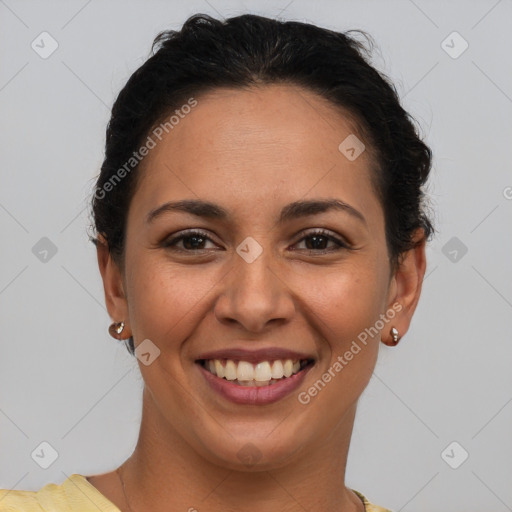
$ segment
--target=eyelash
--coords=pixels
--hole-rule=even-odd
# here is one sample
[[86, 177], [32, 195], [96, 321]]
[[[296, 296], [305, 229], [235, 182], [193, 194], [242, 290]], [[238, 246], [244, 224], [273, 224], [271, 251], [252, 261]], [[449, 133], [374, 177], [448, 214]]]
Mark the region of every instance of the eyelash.
[[[185, 232], [173, 238], [168, 239], [163, 242], [163, 247], [182, 252], [197, 253], [202, 253], [209, 250], [207, 249], [189, 249], [175, 248], [176, 244], [184, 239], [198, 237], [210, 241], [214, 243], [212, 239], [205, 233], [199, 230], [190, 230], [192, 231]], [[349, 245], [331, 234], [327, 231], [322, 229], [317, 229], [307, 232], [297, 243], [301, 242], [306, 239], [315, 236], [321, 236], [337, 244], [338, 248], [324, 249], [305, 249], [306, 251], [320, 254], [324, 254], [337, 251], [344, 249], [350, 249]]]

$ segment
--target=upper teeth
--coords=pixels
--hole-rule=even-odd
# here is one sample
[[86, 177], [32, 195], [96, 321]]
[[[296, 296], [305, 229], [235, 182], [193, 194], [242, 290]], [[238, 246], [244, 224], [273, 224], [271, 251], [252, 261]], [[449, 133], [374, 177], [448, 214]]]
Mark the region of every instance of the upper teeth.
[[205, 366], [210, 372], [218, 377], [232, 381], [237, 380], [240, 382], [247, 382], [251, 381], [262, 382], [268, 382], [272, 379], [280, 379], [284, 377], [289, 377], [299, 371], [302, 363], [298, 360], [294, 361], [290, 359], [284, 360], [276, 360], [272, 362], [264, 361], [255, 364], [245, 361], [224, 360], [214, 359], [205, 361]]

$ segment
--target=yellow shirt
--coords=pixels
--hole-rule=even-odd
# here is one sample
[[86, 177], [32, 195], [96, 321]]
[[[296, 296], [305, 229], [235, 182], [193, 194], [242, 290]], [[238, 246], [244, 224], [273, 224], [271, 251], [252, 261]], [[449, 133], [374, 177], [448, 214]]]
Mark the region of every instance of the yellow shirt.
[[[111, 502], [82, 475], [78, 474], [73, 474], [61, 484], [49, 483], [37, 491], [31, 491], [0, 489], [0, 512], [120, 512], [120, 509]], [[392, 512], [387, 509], [372, 504], [360, 493], [352, 489], [364, 503], [366, 512]]]

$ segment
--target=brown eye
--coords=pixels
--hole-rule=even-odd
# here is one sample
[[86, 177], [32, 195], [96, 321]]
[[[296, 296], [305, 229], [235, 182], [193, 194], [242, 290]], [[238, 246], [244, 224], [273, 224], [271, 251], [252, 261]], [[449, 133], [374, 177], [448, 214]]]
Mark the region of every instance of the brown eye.
[[[301, 239], [298, 243], [306, 240], [306, 245], [305, 250], [316, 252], [329, 252], [336, 251], [342, 249], [346, 249], [350, 248], [348, 244], [344, 243], [343, 241], [332, 235], [328, 232], [324, 230], [318, 230], [309, 233]], [[335, 245], [335, 247], [330, 249], [326, 246], [329, 242], [333, 242]]]
[[[189, 252], [197, 252], [207, 250], [203, 245], [208, 241], [213, 242], [205, 233], [198, 231], [190, 231], [166, 240], [162, 245], [167, 248], [171, 248], [182, 251]], [[181, 248], [177, 245], [182, 242]]]

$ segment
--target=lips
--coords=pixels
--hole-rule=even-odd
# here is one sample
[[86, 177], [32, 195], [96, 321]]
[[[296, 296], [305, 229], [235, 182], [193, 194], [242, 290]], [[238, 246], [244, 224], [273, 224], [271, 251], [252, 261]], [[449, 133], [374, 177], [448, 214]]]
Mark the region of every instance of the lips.
[[273, 348], [249, 351], [245, 349], [234, 349], [213, 351], [201, 354], [196, 362], [204, 378], [211, 388], [229, 400], [241, 404], [263, 405], [274, 402], [284, 397], [298, 387], [316, 360], [311, 356], [303, 353], [271, 347]]

